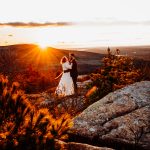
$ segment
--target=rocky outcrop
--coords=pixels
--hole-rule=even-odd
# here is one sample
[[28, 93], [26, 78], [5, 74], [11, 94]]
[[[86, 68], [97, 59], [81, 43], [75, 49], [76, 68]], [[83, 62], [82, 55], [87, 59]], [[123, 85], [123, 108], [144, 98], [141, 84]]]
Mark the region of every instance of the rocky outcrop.
[[78, 116], [74, 120], [74, 125], [69, 132], [75, 136], [85, 137], [91, 140], [95, 139], [98, 141], [103, 141], [107, 142], [108, 141], [127, 144], [132, 144], [135, 146], [140, 145], [144, 148], [150, 147], [149, 143], [150, 139], [150, 81], [141, 81], [143, 82], [138, 82], [116, 91], [109, 94], [97, 102], [93, 104], [86, 109]]
[[87, 75], [80, 75], [78, 78], [78, 83], [77, 81], [78, 89], [78, 94], [77, 94], [70, 96], [60, 98], [50, 94], [46, 92], [44, 92], [40, 94], [31, 94], [27, 95], [30, 100], [31, 98], [31, 102], [35, 105], [39, 107], [46, 107], [52, 109], [57, 106], [59, 109], [63, 109], [62, 108], [68, 111], [70, 112], [68, 113], [73, 113], [73, 115], [75, 115], [82, 111], [87, 107], [87, 103], [86, 98], [85, 96], [88, 90], [87, 87], [88, 84], [92, 82], [88, 77]]
[[80, 143], [70, 142], [67, 143], [59, 140], [55, 140], [55, 149], [58, 150], [56, 149], [61, 150], [59, 149], [66, 150], [112, 150], [114, 149], [104, 147], [100, 147], [94, 146], [87, 144]]
[[90, 80], [88, 80], [81, 82], [77, 82], [78, 88], [86, 88], [88, 84], [89, 84], [93, 81], [89, 79]]
[[104, 147], [100, 147], [94, 146], [87, 144], [79, 143], [72, 142], [68, 143], [68, 150], [112, 150], [114, 149]]

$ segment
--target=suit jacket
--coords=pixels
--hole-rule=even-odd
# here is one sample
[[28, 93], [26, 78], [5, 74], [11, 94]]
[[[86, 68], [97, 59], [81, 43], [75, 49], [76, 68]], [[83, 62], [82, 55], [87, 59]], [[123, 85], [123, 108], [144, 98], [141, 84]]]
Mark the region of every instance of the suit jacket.
[[72, 78], [76, 78], [78, 76], [77, 63], [75, 59], [73, 59], [72, 62], [72, 69], [70, 69], [70, 74]]

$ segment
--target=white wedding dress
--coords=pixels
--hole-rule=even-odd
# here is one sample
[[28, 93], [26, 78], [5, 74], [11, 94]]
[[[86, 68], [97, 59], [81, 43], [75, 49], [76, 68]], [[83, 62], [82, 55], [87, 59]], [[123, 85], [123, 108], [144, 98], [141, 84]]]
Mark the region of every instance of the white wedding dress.
[[74, 93], [74, 86], [72, 78], [70, 75], [70, 72], [65, 72], [64, 74], [64, 71], [72, 68], [72, 63], [71, 65], [68, 61], [64, 63], [63, 62], [62, 67], [63, 73], [57, 88], [56, 89], [55, 94], [58, 96], [66, 96], [73, 95]]

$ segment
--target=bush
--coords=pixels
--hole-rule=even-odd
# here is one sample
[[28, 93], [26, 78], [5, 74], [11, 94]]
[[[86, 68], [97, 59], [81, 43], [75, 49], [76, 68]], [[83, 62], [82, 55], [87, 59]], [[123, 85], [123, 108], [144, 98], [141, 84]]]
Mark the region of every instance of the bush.
[[31, 66], [30, 68], [28, 68], [24, 71], [19, 73], [15, 76], [13, 80], [15, 81], [19, 81], [20, 84], [22, 89], [23, 90], [27, 93], [35, 93], [42, 92], [48, 89], [56, 86], [57, 82], [54, 82], [54, 79], [56, 75], [55, 74], [55, 73], [51, 71], [52, 72], [40, 72], [35, 69], [34, 70]]
[[29, 101], [25, 96], [23, 91], [19, 90], [19, 84], [15, 82], [10, 87], [8, 84], [8, 79], [0, 74], [0, 145], [1, 149], [54, 149], [55, 141], [55, 139], [66, 139], [67, 137], [67, 131], [70, 127], [72, 124], [70, 117], [68, 114], [64, 114], [59, 117], [54, 118], [49, 112], [47, 109], [41, 109], [37, 110], [33, 105], [31, 105]]
[[[91, 76], [91, 80], [93, 81], [89, 86], [90, 88], [94, 86], [96, 86], [98, 89], [96, 93], [94, 93], [94, 97], [97, 98], [101, 98], [110, 92], [121, 88], [125, 86], [141, 80], [141, 75], [140, 70], [135, 68], [133, 64], [133, 59], [129, 57], [125, 56], [118, 55], [112, 55], [110, 49], [108, 49], [108, 53], [106, 57], [103, 58], [103, 64], [101, 68], [99, 69], [98, 69], [97, 73], [92, 73]], [[118, 48], [117, 50], [117, 54], [118, 54]]]
[[19, 68], [22, 66], [18, 64], [17, 53], [10, 47], [6, 47], [0, 50], [0, 72], [1, 72], [6, 75], [9, 75], [10, 77], [14, 76], [14, 74], [18, 71], [18, 67]]

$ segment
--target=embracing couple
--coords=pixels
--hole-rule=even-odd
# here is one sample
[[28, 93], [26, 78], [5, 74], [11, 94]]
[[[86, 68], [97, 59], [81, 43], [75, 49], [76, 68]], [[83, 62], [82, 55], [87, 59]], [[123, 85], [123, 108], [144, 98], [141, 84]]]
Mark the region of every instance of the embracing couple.
[[77, 76], [78, 78], [77, 63], [75, 57], [75, 56], [72, 52], [70, 55], [69, 53], [69, 58], [68, 58], [65, 56], [63, 56], [60, 62], [61, 63], [63, 72], [61, 74], [62, 76], [58, 85], [56, 89], [55, 94], [58, 96], [67, 96], [72, 95], [76, 93], [77, 93]]

